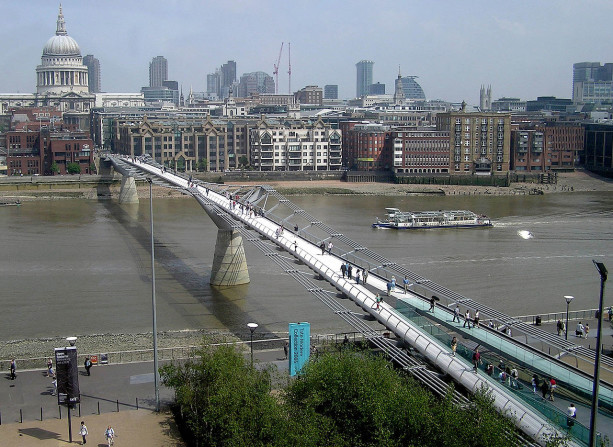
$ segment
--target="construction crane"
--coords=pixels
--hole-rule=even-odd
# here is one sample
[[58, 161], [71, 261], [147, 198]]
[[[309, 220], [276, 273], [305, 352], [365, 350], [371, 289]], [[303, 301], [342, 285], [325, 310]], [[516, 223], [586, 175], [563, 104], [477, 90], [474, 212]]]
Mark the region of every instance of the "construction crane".
[[284, 43], [282, 42], [278, 57], [277, 62], [276, 64], [273, 64], [274, 68], [273, 73], [275, 77], [275, 93], [278, 94], [278, 74], [281, 57]]
[[291, 85], [291, 44], [292, 43], [288, 42], [288, 67], [289, 83], [288, 94], [290, 95], [292, 94]]

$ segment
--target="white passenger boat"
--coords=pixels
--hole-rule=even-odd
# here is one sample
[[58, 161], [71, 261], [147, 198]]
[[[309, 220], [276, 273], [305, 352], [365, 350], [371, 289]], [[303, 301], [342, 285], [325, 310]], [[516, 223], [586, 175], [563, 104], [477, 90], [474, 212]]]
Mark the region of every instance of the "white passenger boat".
[[403, 212], [396, 208], [386, 208], [386, 217], [383, 221], [376, 217], [376, 222], [372, 224], [373, 228], [414, 229], [441, 228], [458, 228], [489, 227], [493, 225], [490, 219], [486, 216], [482, 215], [478, 215], [470, 211], [466, 210]]

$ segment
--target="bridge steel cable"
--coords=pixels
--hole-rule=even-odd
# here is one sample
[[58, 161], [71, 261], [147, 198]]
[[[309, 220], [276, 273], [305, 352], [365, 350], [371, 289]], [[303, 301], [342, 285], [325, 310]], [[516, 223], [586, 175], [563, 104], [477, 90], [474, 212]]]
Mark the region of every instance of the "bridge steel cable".
[[[251, 205], [258, 206], [269, 222], [280, 225], [291, 221], [290, 217], [302, 218], [308, 224], [300, 229], [298, 237], [314, 245], [323, 240], [333, 240], [350, 248], [344, 251], [335, 246], [332, 255], [361, 267], [365, 266], [380, 278], [389, 278], [392, 273], [410, 272], [395, 263], [349, 239], [296, 206], [271, 187], [263, 186], [255, 187], [238, 185], [231, 187], [198, 181], [191, 182], [197, 185], [188, 189], [189, 183], [185, 176], [178, 175], [182, 182], [168, 178], [162, 166], [149, 160], [127, 162], [113, 157], [113, 163], [124, 163], [136, 171], [141, 170], [148, 176], [156, 176], [201, 200], [216, 208], [216, 212], [229, 223], [308, 290], [353, 327], [362, 332], [369, 341], [385, 352], [411, 374], [441, 396], [447, 393], [449, 386], [435, 373], [427, 369], [426, 365], [418, 361], [396, 346], [394, 342], [375, 331], [355, 314], [330, 297], [330, 292], [318, 286], [284, 257], [279, 255], [275, 246], [261, 240], [261, 236], [271, 239], [282, 249], [291, 253], [323, 278], [334, 284], [339, 291], [351, 297], [366, 310], [368, 300], [371, 304], [374, 300], [355, 287], [342, 287], [338, 273], [318, 261], [313, 264], [313, 256], [309, 254], [309, 261], [296, 253], [250, 222], [251, 229], [238, 219], [237, 213], [230, 214], [230, 191], [243, 193], [240, 198], [243, 203], [249, 199]], [[510, 410], [515, 416], [514, 420], [518, 428], [537, 440], [545, 433], [552, 433], [552, 427], [536, 414], [481, 377], [466, 372], [465, 368], [459, 366], [456, 359], [439, 358], [443, 352], [437, 342], [425, 335], [391, 311], [386, 309], [387, 320], [376, 318], [404, 340], [412, 339], [412, 345], [438, 367], [446, 371], [454, 380], [465, 384], [470, 383], [469, 389], [476, 391], [477, 387], [486, 386], [492, 391], [496, 407], [504, 412]], [[198, 184], [222, 197], [223, 206], [207, 197], [200, 193]], [[527, 441], [515, 431], [508, 435], [513, 438], [513, 445], [528, 445], [533, 441]], [[410, 276], [416, 283], [427, 284], [431, 281], [411, 272]], [[469, 401], [458, 393], [452, 398], [462, 406]], [[291, 209], [292, 216], [281, 215], [281, 204]], [[253, 231], [257, 231], [257, 236], [253, 237]], [[337, 277], [337, 281], [332, 281], [333, 276]]]

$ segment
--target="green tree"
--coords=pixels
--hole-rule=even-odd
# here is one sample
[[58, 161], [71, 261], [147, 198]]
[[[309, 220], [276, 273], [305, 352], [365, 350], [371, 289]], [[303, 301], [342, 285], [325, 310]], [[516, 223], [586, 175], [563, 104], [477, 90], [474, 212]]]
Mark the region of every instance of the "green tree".
[[205, 158], [201, 158], [198, 162], [197, 165], [197, 169], [199, 172], [203, 172], [207, 170], [208, 162], [209, 161]]
[[282, 428], [282, 419], [279, 405], [270, 393], [271, 371], [267, 370], [259, 371], [248, 365], [239, 351], [231, 346], [212, 347], [205, 345], [197, 351], [196, 357], [181, 364], [170, 364], [160, 368], [162, 383], [175, 389], [177, 404], [186, 423], [198, 445], [224, 446], [245, 445], [276, 445], [280, 440], [279, 436]]
[[249, 166], [249, 161], [247, 157], [248, 156], [243, 155], [239, 157], [239, 166], [245, 167], [245, 168]]
[[72, 174], [78, 174], [82, 171], [81, 170], [79, 163], [73, 163], [75, 162], [71, 163], [68, 163], [66, 169], [67, 169], [67, 173]]
[[96, 167], [95, 163], [91, 163], [90, 166], [89, 171], [90, 169], [90, 174], [95, 174], [96, 172]]
[[51, 165], [50, 168], [51, 172], [55, 175], [55, 174], [59, 173], [59, 168], [58, 164], [54, 161]]

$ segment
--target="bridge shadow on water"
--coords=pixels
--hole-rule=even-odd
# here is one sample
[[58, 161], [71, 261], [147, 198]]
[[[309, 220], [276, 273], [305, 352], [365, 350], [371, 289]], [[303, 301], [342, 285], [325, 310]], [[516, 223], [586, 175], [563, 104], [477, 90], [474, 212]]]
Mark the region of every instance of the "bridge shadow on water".
[[[249, 333], [245, 329], [247, 323], [254, 320], [242, 307], [249, 290], [249, 284], [230, 287], [217, 287], [209, 285], [210, 266], [206, 265], [206, 275], [200, 273], [182, 259], [182, 254], [155, 237], [155, 227], [154, 235], [156, 270], [156, 295], [160, 296], [176, 309], [179, 314], [189, 322], [189, 328], [203, 329], [203, 318], [207, 317], [206, 313], [194, 314], [187, 314], [184, 307], [193, 304], [178, 301], [173, 298], [167, 284], [163, 287], [159, 282], [165, 282], [164, 273], [182, 288], [181, 295], [187, 294], [206, 308], [212, 317], [218, 321], [230, 333], [243, 340], [249, 340]], [[151, 242], [150, 223], [148, 213], [141, 213], [137, 205], [121, 205], [115, 200], [109, 200], [106, 196], [99, 196], [99, 201], [122, 228], [127, 238], [126, 245], [133, 253], [133, 259], [138, 265], [141, 280], [145, 283], [151, 283], [150, 263], [141, 259], [141, 253], [137, 253], [134, 244], [151, 256]], [[264, 326], [260, 326], [258, 333], [270, 335], [270, 331]], [[202, 210], [203, 219], [209, 219], [206, 213]], [[160, 267], [164, 272], [158, 274]], [[158, 300], [158, 310], [161, 305]], [[213, 257], [213, 250], [209, 255]], [[170, 287], [177, 287], [174, 283]]]

